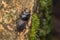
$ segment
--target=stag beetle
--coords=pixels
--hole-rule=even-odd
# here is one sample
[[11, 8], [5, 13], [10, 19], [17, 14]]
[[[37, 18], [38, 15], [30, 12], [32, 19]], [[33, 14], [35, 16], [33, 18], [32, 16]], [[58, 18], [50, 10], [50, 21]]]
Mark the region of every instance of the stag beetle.
[[22, 14], [18, 16], [20, 16], [20, 18], [17, 23], [17, 31], [20, 32], [24, 30], [25, 28], [26, 30], [26, 24], [30, 17], [30, 11], [28, 12], [25, 10], [24, 10], [20, 13]]

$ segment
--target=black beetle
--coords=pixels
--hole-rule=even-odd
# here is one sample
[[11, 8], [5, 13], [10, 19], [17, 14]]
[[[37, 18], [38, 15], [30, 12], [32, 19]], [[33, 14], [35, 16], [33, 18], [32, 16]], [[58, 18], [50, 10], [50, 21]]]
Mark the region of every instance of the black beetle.
[[29, 21], [30, 16], [30, 12], [28, 12], [25, 10], [20, 13], [22, 14], [18, 16], [20, 16], [20, 18], [17, 23], [17, 31], [20, 32], [24, 30], [25, 28], [26, 30], [26, 26], [28, 19]]

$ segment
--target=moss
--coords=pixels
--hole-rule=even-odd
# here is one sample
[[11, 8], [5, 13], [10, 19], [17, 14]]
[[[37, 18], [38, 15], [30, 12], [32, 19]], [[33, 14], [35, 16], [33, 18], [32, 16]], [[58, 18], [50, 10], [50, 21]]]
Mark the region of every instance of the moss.
[[39, 27], [39, 19], [36, 13], [35, 12], [32, 16], [32, 26], [30, 34], [30, 40], [37, 40], [36, 35], [37, 31]]

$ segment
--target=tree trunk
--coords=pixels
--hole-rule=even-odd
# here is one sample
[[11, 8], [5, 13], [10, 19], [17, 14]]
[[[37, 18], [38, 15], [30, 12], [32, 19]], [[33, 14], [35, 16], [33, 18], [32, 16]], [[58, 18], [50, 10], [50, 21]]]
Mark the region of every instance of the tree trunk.
[[31, 13], [30, 13], [32, 16], [32, 11], [34, 4], [34, 0], [0, 0], [0, 40], [28, 40], [29, 30], [30, 32], [31, 21], [31, 17], [30, 15], [30, 20], [28, 22], [26, 26], [26, 30], [25, 28], [22, 32], [19, 33], [15, 31], [16, 29], [16, 23], [17, 21], [15, 20], [19, 19], [19, 14], [21, 14], [21, 11], [25, 9], [26, 7], [28, 11], [31, 10]]

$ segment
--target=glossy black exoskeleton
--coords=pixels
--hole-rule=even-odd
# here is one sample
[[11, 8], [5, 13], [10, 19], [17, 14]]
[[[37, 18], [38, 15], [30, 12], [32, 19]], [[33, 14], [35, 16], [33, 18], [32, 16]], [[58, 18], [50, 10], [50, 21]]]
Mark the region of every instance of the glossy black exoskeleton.
[[17, 31], [20, 32], [24, 30], [25, 28], [26, 30], [26, 24], [30, 17], [30, 12], [28, 12], [25, 10], [21, 12], [20, 18], [17, 23]]

